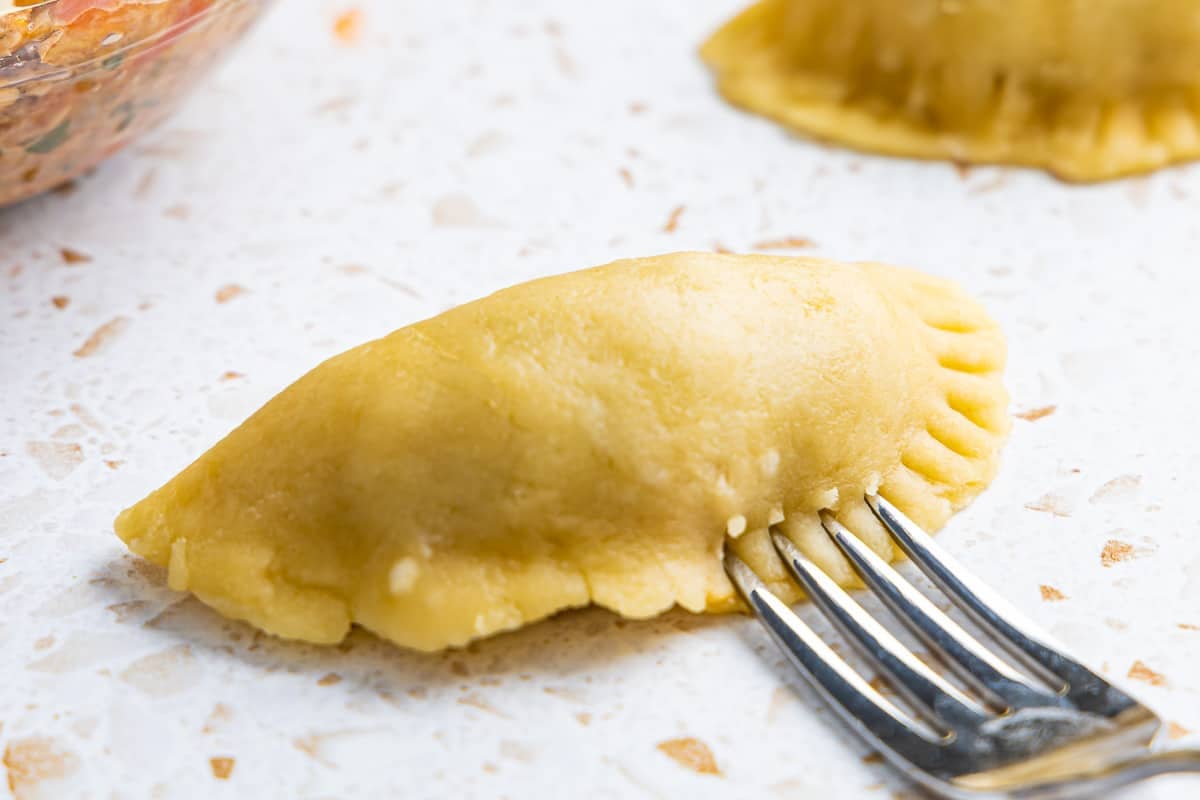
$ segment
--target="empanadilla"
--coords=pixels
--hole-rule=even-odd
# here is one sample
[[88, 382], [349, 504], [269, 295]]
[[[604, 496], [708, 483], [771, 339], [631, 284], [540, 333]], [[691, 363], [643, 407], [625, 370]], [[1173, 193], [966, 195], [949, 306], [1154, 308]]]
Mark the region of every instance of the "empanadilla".
[[354, 622], [404, 646], [430, 651], [522, 625], [566, 608], [594, 603], [630, 617], [648, 617], [676, 605], [697, 612], [736, 609], [735, 592], [721, 568], [727, 540], [789, 599], [798, 597], [764, 538], [767, 525], [777, 524], [845, 584], [851, 571], [819, 531], [816, 511], [830, 507], [887, 557], [892, 546], [861, 500], [876, 488], [919, 523], [933, 530], [980, 492], [992, 477], [1007, 426], [1003, 337], [979, 305], [948, 281], [895, 267], [795, 258], [684, 253], [624, 261], [520, 285], [405, 328], [329, 360], [293, 384], [178, 476], [118, 518], [115, 530], [134, 552], [169, 568], [169, 585], [274, 634], [317, 642], [337, 642]]
[[730, 101], [816, 137], [871, 151], [918, 157], [1033, 165], [1073, 180], [1098, 180], [1151, 170], [1172, 162], [1200, 157], [1200, 0], [762, 0], [727, 24], [707, 42], [701, 53], [717, 73], [720, 90]]

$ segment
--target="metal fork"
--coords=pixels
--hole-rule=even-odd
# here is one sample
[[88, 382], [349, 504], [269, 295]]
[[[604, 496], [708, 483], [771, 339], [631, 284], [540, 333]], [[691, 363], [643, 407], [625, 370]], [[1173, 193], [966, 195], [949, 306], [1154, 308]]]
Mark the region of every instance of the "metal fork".
[[866, 583], [893, 613], [970, 688], [963, 692], [920, 660], [785, 537], [772, 531], [775, 549], [817, 606], [911, 706], [911, 715], [880, 694], [784, 604], [744, 562], [727, 550], [724, 567], [743, 597], [796, 668], [843, 719], [906, 776], [938, 796], [952, 798], [1064, 798], [1094, 794], [1167, 772], [1200, 772], [1200, 749], [1152, 750], [1150, 744], [1163, 722], [1151, 710], [1083, 665], [1048, 644], [1030, 623], [933, 543], [932, 538], [883, 498], [869, 494], [865, 501], [913, 562], [1030, 674], [1023, 674], [944, 614], [828, 512], [821, 512], [821, 523]]

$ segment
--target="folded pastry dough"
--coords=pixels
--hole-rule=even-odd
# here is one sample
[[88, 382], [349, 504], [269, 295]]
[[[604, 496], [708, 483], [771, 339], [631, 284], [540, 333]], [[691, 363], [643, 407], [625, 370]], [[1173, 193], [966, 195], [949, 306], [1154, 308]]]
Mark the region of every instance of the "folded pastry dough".
[[1073, 180], [1097, 180], [1151, 170], [1172, 162], [1200, 157], [1200, 1], [1186, 0], [763, 0], [736, 17], [706, 43], [702, 53], [718, 75], [720, 91], [732, 102], [815, 136], [866, 150], [909, 156], [1034, 165]]
[[892, 547], [860, 498], [875, 488], [931, 530], [980, 492], [993, 475], [1008, 420], [1000, 377], [1005, 345], [996, 325], [952, 283], [888, 266], [793, 258], [683, 253], [628, 261], [522, 284], [408, 327], [330, 359], [289, 387], [174, 479], [118, 518], [115, 530], [134, 552], [169, 568], [169, 582], [225, 613], [286, 637], [335, 643], [354, 622], [409, 648], [433, 650], [525, 624], [566, 608], [595, 603], [630, 617], [652, 616], [677, 604], [694, 612], [732, 610], [738, 604], [719, 560], [728, 535], [745, 558], [791, 600], [798, 597], [766, 541], [765, 528], [776, 523], [845, 584], [852, 575], [819, 528], [815, 511], [830, 507], [887, 557]]

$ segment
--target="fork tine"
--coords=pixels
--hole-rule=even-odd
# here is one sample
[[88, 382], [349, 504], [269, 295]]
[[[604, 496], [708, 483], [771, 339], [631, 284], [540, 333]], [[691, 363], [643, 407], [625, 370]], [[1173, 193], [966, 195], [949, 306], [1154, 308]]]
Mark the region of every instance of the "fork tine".
[[1045, 642], [1037, 630], [1037, 626], [970, 573], [933, 541], [931, 537], [884, 498], [867, 494], [866, 502], [879, 520], [913, 561], [951, 600], [994, 637], [1001, 646], [1037, 674], [1061, 691], [1065, 688], [1066, 697], [1084, 711], [1110, 716], [1136, 704], [1134, 700], [1081, 664]]
[[938, 609], [925, 597], [828, 512], [823, 511], [820, 516], [823, 527], [847, 557], [868, 586], [881, 598], [897, 618], [907, 626], [931, 648], [942, 656], [950, 668], [975, 689], [989, 702], [1002, 708], [1062, 706], [1066, 703], [1062, 697], [1036, 686], [995, 655]]
[[925, 769], [940, 762], [942, 741], [931, 736], [917, 723], [876, 691], [779, 599], [743, 561], [727, 550], [725, 556], [725, 570], [747, 603], [792, 664], [831, 707], [865, 739], [904, 769], [905, 763]]
[[990, 716], [978, 705], [922, 662], [800, 551], [792, 541], [776, 532], [772, 537], [775, 548], [809, 595], [862, 655], [869, 659], [915, 707], [923, 712], [929, 722], [944, 731], [965, 724], [972, 726], [982, 723]]

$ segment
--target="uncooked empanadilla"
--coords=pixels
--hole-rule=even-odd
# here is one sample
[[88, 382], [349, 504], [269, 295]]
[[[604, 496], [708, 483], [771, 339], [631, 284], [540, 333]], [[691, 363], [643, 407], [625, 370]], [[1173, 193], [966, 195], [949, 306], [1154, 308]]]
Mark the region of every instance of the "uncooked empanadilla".
[[520, 626], [564, 609], [594, 603], [631, 618], [647, 618], [677, 605], [695, 612], [734, 610], [739, 604], [720, 562], [727, 540], [790, 601], [799, 597], [767, 543], [765, 529], [775, 523], [845, 585], [852, 572], [818, 528], [817, 510], [831, 508], [879, 552], [891, 558], [892, 545], [861, 499], [875, 489], [931, 530], [982, 491], [993, 475], [1008, 422], [1001, 376], [1005, 347], [1001, 332], [980, 307], [947, 281], [900, 268], [797, 258], [684, 253], [630, 260], [522, 284], [407, 327], [330, 359], [294, 383], [162, 488], [119, 516], [115, 530], [134, 552], [169, 568], [169, 586], [190, 591], [222, 613], [284, 637], [336, 643], [355, 622], [403, 646], [431, 651]]
[[701, 54], [717, 73], [720, 90], [729, 101], [814, 136], [868, 151], [916, 157], [1039, 166], [1071, 180], [1098, 180], [1151, 170], [1170, 163], [1200, 157], [1200, 1], [1191, 0], [762, 0], [729, 22], [706, 43]]

